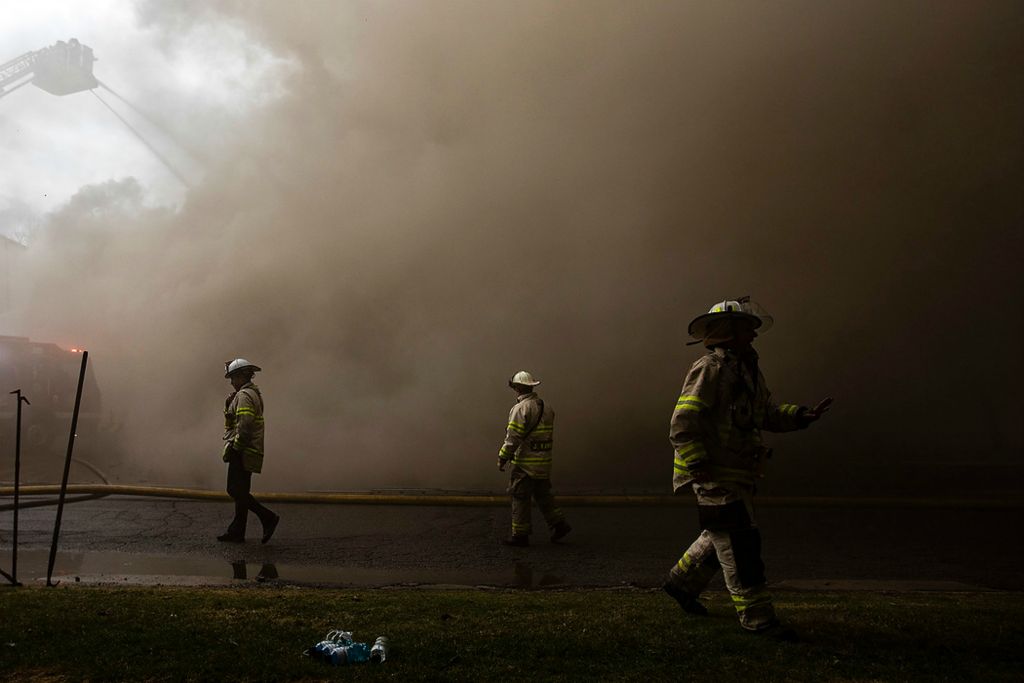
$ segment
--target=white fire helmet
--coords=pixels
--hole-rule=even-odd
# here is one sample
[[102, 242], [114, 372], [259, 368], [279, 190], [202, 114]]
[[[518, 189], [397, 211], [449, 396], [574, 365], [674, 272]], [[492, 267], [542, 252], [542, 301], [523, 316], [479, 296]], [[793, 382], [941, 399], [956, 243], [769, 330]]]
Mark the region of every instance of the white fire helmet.
[[509, 381], [509, 385], [520, 385], [533, 387], [538, 385], [542, 382], [533, 378], [532, 374], [525, 370], [521, 370], [513, 375]]
[[255, 372], [261, 371], [261, 368], [243, 358], [237, 358], [233, 360], [225, 363], [225, 378], [229, 378], [234, 373], [247, 368]]
[[718, 302], [706, 313], [698, 316], [691, 321], [688, 327], [689, 334], [696, 339], [701, 340], [705, 337], [708, 325], [714, 321], [731, 318], [747, 319], [761, 334], [772, 327], [773, 319], [762, 306], [750, 300], [749, 295], [737, 299]]

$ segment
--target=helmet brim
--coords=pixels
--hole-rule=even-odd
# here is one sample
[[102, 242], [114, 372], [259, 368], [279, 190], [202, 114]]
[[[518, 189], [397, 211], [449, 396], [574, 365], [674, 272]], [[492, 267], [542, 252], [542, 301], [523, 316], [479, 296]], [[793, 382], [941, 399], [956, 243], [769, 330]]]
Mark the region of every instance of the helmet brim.
[[707, 326], [711, 321], [715, 321], [731, 319], [738, 319], [747, 321], [752, 325], [753, 329], [757, 329], [761, 327], [763, 323], [762, 319], [758, 316], [744, 312], [734, 311], [727, 312], [707, 313], [698, 316], [689, 323], [688, 332], [693, 339], [703, 340], [706, 335]]
[[236, 369], [233, 371], [224, 375], [225, 379], [230, 379], [231, 376], [245, 370], [250, 370], [254, 372], [258, 372], [262, 370], [260, 367], [253, 365], [248, 365]]

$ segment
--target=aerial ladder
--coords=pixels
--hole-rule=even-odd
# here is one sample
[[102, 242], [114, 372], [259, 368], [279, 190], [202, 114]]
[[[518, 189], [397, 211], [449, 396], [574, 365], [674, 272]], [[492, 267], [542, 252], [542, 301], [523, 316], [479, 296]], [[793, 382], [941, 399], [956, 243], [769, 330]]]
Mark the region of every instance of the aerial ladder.
[[93, 64], [96, 60], [91, 48], [73, 38], [66, 42], [62, 40], [48, 47], [27, 53], [0, 65], [0, 98], [5, 96], [30, 83], [53, 95], [66, 95], [96, 88], [100, 84], [93, 74]]
[[72, 38], [68, 41], [61, 40], [52, 45], [39, 50], [29, 52], [0, 65], [0, 99], [30, 83], [49, 93], [62, 96], [85, 91], [89, 92], [105, 107], [160, 160], [169, 171], [186, 187], [190, 186], [185, 176], [134, 127], [103, 98], [95, 90], [101, 88], [115, 96], [152, 124], [170, 136], [169, 132], [104, 83], [100, 82], [93, 74], [93, 63], [97, 61], [91, 48]]

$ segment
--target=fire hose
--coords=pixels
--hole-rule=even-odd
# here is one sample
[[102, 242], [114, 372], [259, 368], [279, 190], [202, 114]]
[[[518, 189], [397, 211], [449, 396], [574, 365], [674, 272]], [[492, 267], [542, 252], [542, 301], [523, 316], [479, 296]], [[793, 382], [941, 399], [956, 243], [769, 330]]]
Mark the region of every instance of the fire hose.
[[[503, 506], [508, 504], [508, 495], [480, 494], [431, 494], [352, 492], [255, 492], [261, 501], [281, 503], [312, 504], [447, 506]], [[760, 507], [789, 507], [810, 508], [833, 507], [871, 508], [937, 508], [1014, 509], [1024, 506], [1020, 501], [984, 499], [800, 497], [767, 496], [757, 499]], [[67, 493], [77, 495], [65, 502], [90, 500], [111, 495], [138, 497], [228, 502], [230, 498], [225, 492], [203, 489], [140, 485], [102, 484], [68, 484]], [[693, 506], [693, 496], [568, 494], [558, 496], [559, 505], [569, 507], [628, 507]], [[54, 495], [59, 493], [60, 485], [25, 485], [20, 487], [22, 495]], [[57, 504], [55, 500], [23, 502], [20, 507]], [[13, 487], [0, 487], [0, 498], [13, 495]], [[11, 505], [3, 505], [0, 511], [12, 509]]]

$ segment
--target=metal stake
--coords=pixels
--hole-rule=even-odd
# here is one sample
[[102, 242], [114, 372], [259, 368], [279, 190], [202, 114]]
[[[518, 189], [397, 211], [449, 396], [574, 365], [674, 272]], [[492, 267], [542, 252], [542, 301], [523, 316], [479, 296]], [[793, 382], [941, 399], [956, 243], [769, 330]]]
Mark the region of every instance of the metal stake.
[[15, 453], [13, 529], [12, 550], [12, 570], [10, 575], [0, 569], [0, 573], [15, 586], [22, 585], [17, 580], [18, 521], [19, 517], [20, 460], [21, 431], [22, 415], [22, 403], [31, 405], [29, 400], [23, 396], [21, 390], [17, 389], [8, 393], [16, 396], [17, 407]]
[[55, 563], [64, 503], [66, 494], [79, 413], [88, 357], [88, 352], [84, 351], [82, 355], [82, 361], [71, 425], [68, 447], [64, 467], [51, 547], [49, 557], [46, 585], [50, 587], [58, 585], [51, 580]]

